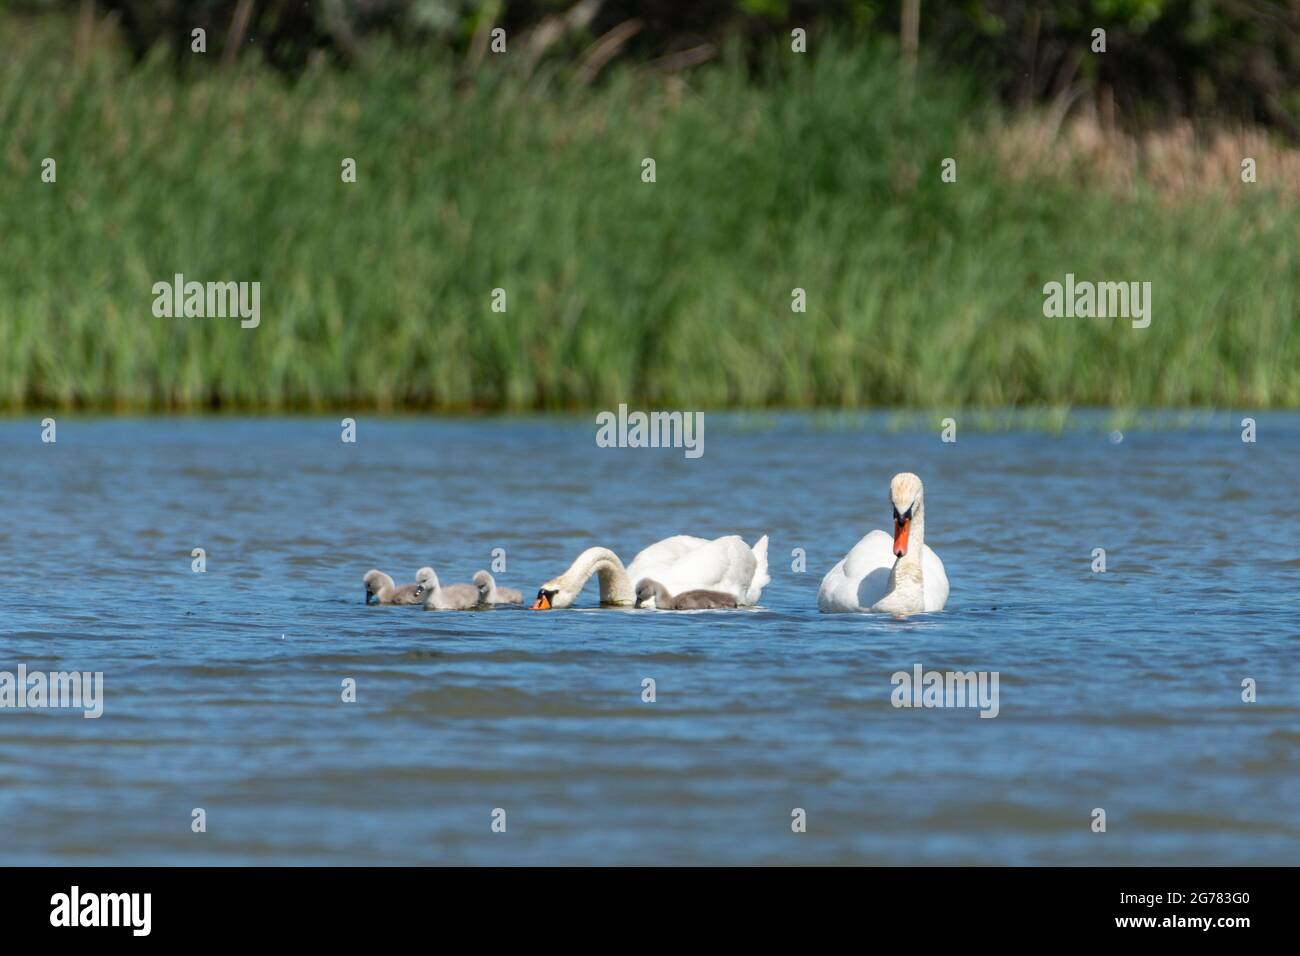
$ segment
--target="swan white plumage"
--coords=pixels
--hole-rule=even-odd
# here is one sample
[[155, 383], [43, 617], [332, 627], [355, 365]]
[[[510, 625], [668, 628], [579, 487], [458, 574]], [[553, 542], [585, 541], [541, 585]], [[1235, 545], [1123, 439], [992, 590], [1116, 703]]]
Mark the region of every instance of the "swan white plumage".
[[653, 578], [674, 593], [699, 589], [721, 591], [735, 596], [739, 605], [756, 604], [763, 589], [770, 581], [767, 559], [768, 538], [764, 536], [751, 548], [738, 536], [728, 536], [712, 540], [678, 534], [642, 549], [626, 568], [614, 552], [602, 547], [589, 548], [577, 558], [565, 573], [541, 585], [533, 609], [565, 608], [571, 605], [593, 574], [598, 577], [601, 605], [632, 606], [635, 600], [635, 583], [646, 578]]
[[949, 585], [943, 563], [935, 552], [924, 543], [924, 507], [922, 482], [914, 473], [900, 473], [891, 480], [890, 497], [894, 512], [894, 536], [878, 529], [868, 533], [823, 578], [818, 594], [819, 609], [823, 612], [877, 611], [901, 615], [942, 610], [949, 594]]
[[757, 605], [763, 589], [770, 581], [767, 556], [768, 538], [764, 534], [751, 549], [739, 536], [732, 535], [711, 540], [687, 535], [677, 535], [662, 540], [642, 550], [627, 568], [628, 575], [634, 585], [647, 578], [657, 581], [673, 594], [694, 590], [713, 590], [731, 594], [742, 605]]

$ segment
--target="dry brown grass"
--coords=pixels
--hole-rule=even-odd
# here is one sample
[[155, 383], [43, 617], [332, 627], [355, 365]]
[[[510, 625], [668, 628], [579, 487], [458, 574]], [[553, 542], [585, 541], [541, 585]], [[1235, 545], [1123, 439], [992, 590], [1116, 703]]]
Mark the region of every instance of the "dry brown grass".
[[[1205, 127], [1186, 121], [1158, 130], [1135, 135], [1106, 125], [1094, 115], [1082, 114], [1060, 122], [1051, 110], [1017, 114], [992, 131], [979, 134], [980, 146], [992, 149], [1002, 170], [1016, 181], [1045, 178], [1060, 179], [1091, 189], [1103, 189], [1129, 198], [1151, 191], [1164, 201], [1175, 204], [1194, 202], [1210, 197], [1228, 198], [1242, 190], [1269, 189], [1293, 200], [1300, 200], [1300, 150], [1282, 144], [1258, 128]], [[1255, 159], [1256, 184], [1242, 182], [1242, 160]]]

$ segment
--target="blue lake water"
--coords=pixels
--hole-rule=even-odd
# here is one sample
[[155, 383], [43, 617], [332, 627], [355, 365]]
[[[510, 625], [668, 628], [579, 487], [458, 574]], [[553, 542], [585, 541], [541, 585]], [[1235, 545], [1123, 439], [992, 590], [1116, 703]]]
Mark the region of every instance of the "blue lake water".
[[[1300, 416], [1260, 415], [1258, 442], [1242, 443], [1237, 414], [1125, 430], [1089, 415], [1064, 432], [963, 430], [946, 445], [935, 428], [870, 417], [708, 415], [704, 457], [688, 461], [679, 449], [598, 449], [592, 417], [517, 419], [359, 418], [357, 443], [341, 443], [339, 419], [59, 419], [56, 444], [42, 444], [36, 420], [0, 421], [0, 669], [103, 671], [104, 716], [92, 720], [70, 710], [0, 709], [0, 863], [261, 864], [499, 863], [1294, 864], [1300, 861]], [[574, 611], [439, 612], [363, 605], [362, 573], [377, 566], [405, 584], [426, 563], [447, 583], [467, 580], [504, 548], [507, 566], [497, 580], [531, 594], [590, 544], [607, 545], [628, 561], [642, 546], [672, 534], [771, 536], [771, 581], [758, 610], [691, 614], [599, 609], [593, 580]], [[889, 527], [888, 479], [905, 469], [926, 481], [926, 540], [944, 559], [952, 590], [945, 612], [908, 619], [817, 613], [819, 579], [867, 530]], [[924, 669], [998, 671], [1001, 711], [893, 708], [891, 673]], [[192, 573], [192, 548], [206, 549], [207, 572]], [[806, 810], [807, 833], [791, 832], [792, 809]], [[205, 809], [207, 832], [191, 832], [192, 809]], [[1093, 573], [1093, 548], [1106, 549], [1107, 573]], [[1106, 810], [1106, 833], [1092, 832], [1093, 808]], [[506, 833], [491, 831], [493, 809], [506, 810]], [[656, 680], [656, 702], [641, 701], [645, 677]], [[1244, 679], [1256, 681], [1258, 701], [1242, 702]], [[792, 571], [794, 548], [806, 552], [806, 572]], [[341, 700], [346, 678], [356, 680], [356, 702]]]

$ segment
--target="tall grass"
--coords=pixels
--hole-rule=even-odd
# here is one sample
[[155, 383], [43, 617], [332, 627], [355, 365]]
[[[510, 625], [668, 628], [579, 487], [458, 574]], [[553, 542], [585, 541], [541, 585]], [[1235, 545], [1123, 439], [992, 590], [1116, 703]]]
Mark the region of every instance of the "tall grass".
[[[1000, 124], [970, 78], [923, 75], [907, 99], [888, 50], [826, 39], [815, 56], [771, 50], [757, 78], [729, 58], [680, 80], [623, 67], [588, 89], [557, 67], [524, 77], [508, 57], [489, 58], [467, 85], [442, 53], [381, 51], [360, 69], [313, 68], [295, 81], [253, 64], [177, 77], [161, 55], [131, 67], [111, 44], [78, 51], [63, 32], [0, 23], [0, 407], [134, 409], [401, 407], [446, 409], [610, 407], [621, 401], [682, 407], [895, 405], [937, 408], [1020, 405], [1293, 406], [1300, 404], [1300, 214], [1267, 179], [1180, 203], [1131, 181], [1122, 195], [1063, 175], [1010, 175], [994, 144]], [[1070, 272], [1082, 279], [1151, 281], [1154, 321], [1143, 331], [1119, 321], [1043, 318], [1043, 284]], [[180, 272], [188, 279], [261, 281], [261, 327], [243, 331], [236, 319], [155, 319], [151, 286]], [[941, 159], [957, 158], [958, 183], [940, 182]], [[39, 181], [44, 156], [58, 160], [57, 184]], [[358, 183], [340, 182], [342, 158], [357, 159]], [[642, 158], [656, 159], [657, 183], [641, 182]], [[791, 312], [793, 288], [806, 289], [807, 313]], [[491, 311], [492, 289], [506, 289], [507, 312]]]

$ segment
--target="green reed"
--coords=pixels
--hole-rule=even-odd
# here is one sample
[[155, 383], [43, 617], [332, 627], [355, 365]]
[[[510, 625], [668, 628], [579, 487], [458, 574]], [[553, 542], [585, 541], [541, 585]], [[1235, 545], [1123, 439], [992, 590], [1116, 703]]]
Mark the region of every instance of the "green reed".
[[[442, 51], [373, 50], [369, 63], [347, 70], [321, 65], [294, 79], [253, 63], [177, 73], [162, 54], [132, 66], [112, 43], [77, 49], [68, 30], [23, 30], [7, 19], [0, 27], [0, 407], [122, 410], [379, 408], [524, 410], [642, 405], [697, 407], [1296, 406], [1300, 401], [1300, 212], [1278, 201], [1266, 182], [1200, 201], [1171, 203], [1142, 188], [1126, 196], [1055, 177], [1012, 181], [986, 146], [999, 121], [973, 79], [922, 72], [910, 94], [901, 89], [895, 57], [886, 48], [827, 39], [815, 56], [768, 50], [757, 73], [729, 55], [684, 77], [663, 77], [626, 65], [583, 87], [566, 66], [548, 65], [526, 76], [517, 59], [489, 57], [471, 78]], [[1069, 272], [1082, 279], [1151, 281], [1153, 323], [1043, 318], [1043, 284]], [[178, 273], [189, 279], [261, 282], [261, 326], [244, 331], [236, 318], [154, 318], [151, 286]], [[958, 159], [958, 183], [940, 182], [943, 158]], [[57, 159], [58, 183], [40, 182], [40, 161]], [[340, 182], [342, 158], [357, 159], [358, 182]], [[658, 182], [641, 182], [642, 158], [655, 158]], [[791, 312], [792, 289], [806, 289], [807, 313]], [[492, 312], [492, 289], [506, 290], [507, 311]]]

